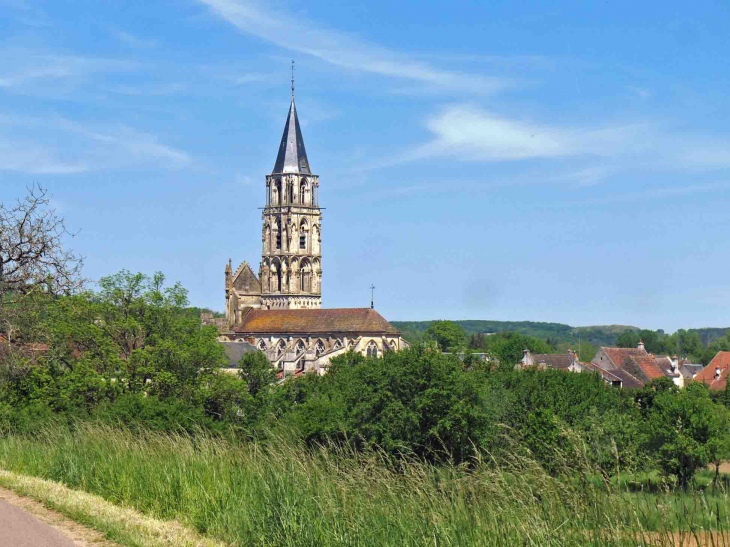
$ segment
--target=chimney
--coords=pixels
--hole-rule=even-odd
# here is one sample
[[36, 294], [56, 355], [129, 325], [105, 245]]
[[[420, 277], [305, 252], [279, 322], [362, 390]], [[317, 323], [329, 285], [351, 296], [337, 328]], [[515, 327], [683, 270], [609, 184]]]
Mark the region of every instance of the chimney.
[[645, 348], [643, 340], [640, 339], [639, 343], [637, 347], [640, 350], [645, 350]]

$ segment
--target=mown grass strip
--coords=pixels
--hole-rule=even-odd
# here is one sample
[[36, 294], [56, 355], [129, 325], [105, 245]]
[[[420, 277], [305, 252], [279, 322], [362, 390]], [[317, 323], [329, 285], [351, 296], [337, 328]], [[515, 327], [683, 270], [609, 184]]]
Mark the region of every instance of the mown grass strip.
[[0, 485], [22, 495], [32, 498], [78, 522], [100, 531], [110, 539], [128, 547], [227, 547], [228, 544], [205, 537], [175, 521], [165, 521], [146, 516], [134, 510], [117, 506], [96, 495], [71, 489], [59, 483], [34, 477], [27, 476], [0, 469]]

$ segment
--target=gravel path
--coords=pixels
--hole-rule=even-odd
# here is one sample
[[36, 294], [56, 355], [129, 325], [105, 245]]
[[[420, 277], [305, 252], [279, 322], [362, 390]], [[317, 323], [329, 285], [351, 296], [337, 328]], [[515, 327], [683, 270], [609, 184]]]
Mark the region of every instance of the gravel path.
[[52, 526], [44, 522], [22, 509], [0, 499], [0, 545], [18, 547], [77, 547], [81, 545], [75, 542]]

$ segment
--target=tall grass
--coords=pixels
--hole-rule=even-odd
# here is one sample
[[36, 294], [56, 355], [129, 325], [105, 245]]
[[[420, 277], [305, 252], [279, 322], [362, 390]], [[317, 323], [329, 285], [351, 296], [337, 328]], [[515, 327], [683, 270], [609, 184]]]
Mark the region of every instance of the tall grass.
[[99, 495], [116, 504], [131, 507], [158, 518], [175, 519], [208, 535], [240, 546], [367, 546], [628, 545], [695, 545], [704, 537], [708, 545], [730, 545], [727, 495], [722, 492], [690, 495], [629, 493], [608, 481], [594, 481], [589, 468], [570, 461], [572, 479], [550, 477], [525, 454], [500, 462], [476, 460], [469, 467], [436, 466], [408, 457], [395, 462], [376, 452], [356, 453], [343, 448], [308, 449], [285, 437], [273, 437], [264, 442], [239, 442], [201, 433], [195, 436], [132, 432], [104, 425], [81, 423], [73, 430], [52, 426], [32, 437], [11, 436], [0, 439], [0, 468], [62, 482], [73, 488]]

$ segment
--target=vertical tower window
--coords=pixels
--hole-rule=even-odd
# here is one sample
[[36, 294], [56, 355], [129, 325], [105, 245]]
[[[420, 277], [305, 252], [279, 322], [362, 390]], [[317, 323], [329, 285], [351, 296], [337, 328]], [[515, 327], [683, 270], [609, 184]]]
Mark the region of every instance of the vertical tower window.
[[300, 203], [302, 205], [306, 204], [306, 185], [307, 184], [303, 183], [300, 186], [300, 195], [299, 193]]
[[281, 180], [277, 179], [275, 183], [274, 190], [274, 198], [273, 200], [275, 205], [281, 205], [282, 199], [282, 191]]
[[299, 228], [300, 237], [299, 246], [300, 250], [305, 250], [307, 247], [307, 229], [308, 227], [306, 219], [302, 219]]

